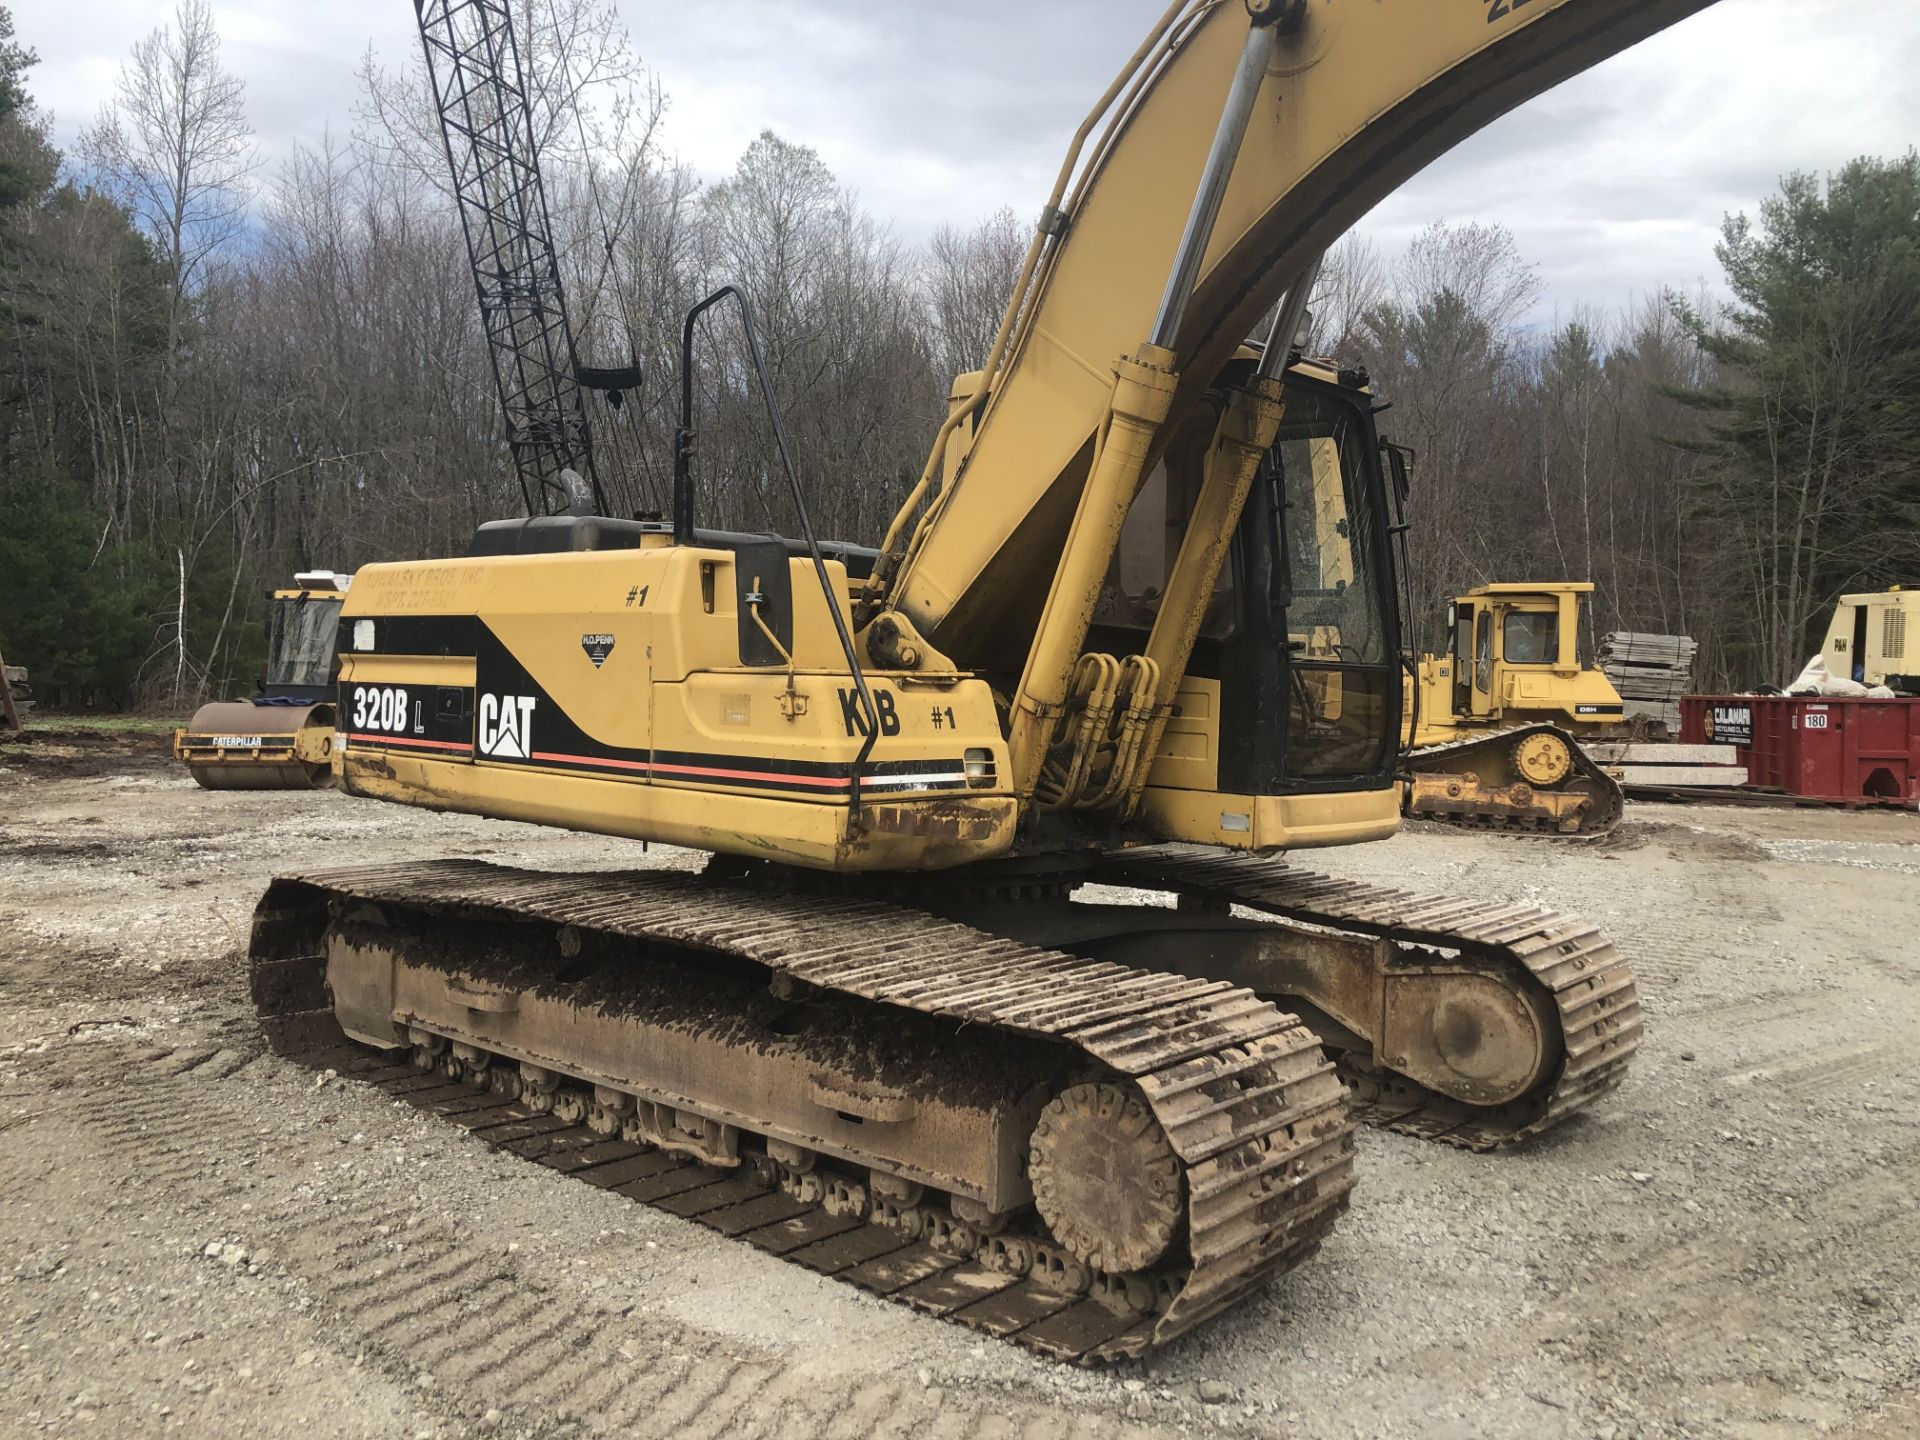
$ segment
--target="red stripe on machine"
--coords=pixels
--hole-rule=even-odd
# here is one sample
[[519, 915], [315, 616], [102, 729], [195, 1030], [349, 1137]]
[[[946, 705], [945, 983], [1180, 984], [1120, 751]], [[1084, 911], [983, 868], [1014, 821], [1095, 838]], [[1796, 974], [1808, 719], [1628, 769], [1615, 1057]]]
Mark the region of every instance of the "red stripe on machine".
[[[535, 751], [528, 758], [533, 761], [595, 769], [776, 786], [791, 786], [830, 791], [850, 790], [851, 777], [801, 775], [719, 766], [704, 766]], [[863, 775], [863, 788], [878, 789], [941, 785], [959, 787], [965, 783], [965, 771]], [[350, 742], [470, 754], [474, 747], [466, 744], [350, 731], [347, 737]]]
[[368, 733], [348, 732], [348, 741], [415, 748], [420, 748], [467, 753], [473, 749], [469, 744]]

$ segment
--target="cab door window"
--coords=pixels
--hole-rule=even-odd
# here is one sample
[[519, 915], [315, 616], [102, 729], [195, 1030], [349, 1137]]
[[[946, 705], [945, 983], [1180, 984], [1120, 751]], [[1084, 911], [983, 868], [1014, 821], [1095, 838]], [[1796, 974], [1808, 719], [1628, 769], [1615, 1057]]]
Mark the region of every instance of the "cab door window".
[[1309, 391], [1289, 396], [1282, 425], [1268, 457], [1266, 477], [1278, 533], [1272, 619], [1287, 635], [1288, 706], [1285, 772], [1290, 780], [1322, 780], [1367, 774], [1377, 769], [1397, 738], [1398, 666], [1389, 630], [1391, 569], [1381, 567], [1380, 510], [1373, 487], [1378, 473], [1361, 411]]
[[1532, 611], [1513, 611], [1504, 616], [1502, 628], [1502, 658], [1509, 664], [1546, 665], [1555, 662], [1558, 637], [1558, 616], [1555, 612]]

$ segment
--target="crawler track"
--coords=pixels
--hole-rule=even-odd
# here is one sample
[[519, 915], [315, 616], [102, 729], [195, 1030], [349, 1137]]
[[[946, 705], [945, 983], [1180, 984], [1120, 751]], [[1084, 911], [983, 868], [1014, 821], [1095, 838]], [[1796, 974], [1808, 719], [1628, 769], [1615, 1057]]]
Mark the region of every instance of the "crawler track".
[[[360, 1075], [489, 1141], [911, 1306], [1062, 1359], [1092, 1362], [1139, 1356], [1219, 1312], [1313, 1253], [1346, 1205], [1353, 1181], [1351, 1125], [1344, 1091], [1312, 1032], [1249, 991], [1228, 984], [1134, 970], [1022, 945], [874, 900], [770, 894], [675, 874], [550, 875], [451, 861], [310, 873], [276, 880], [256, 913], [252, 963], [254, 1001], [273, 1047], [311, 1066]], [[1036, 1258], [1025, 1267], [944, 1212], [873, 1224], [772, 1184], [765, 1166], [726, 1172], [568, 1123], [474, 1084], [419, 1070], [344, 1039], [330, 1010], [322, 937], [335, 909], [370, 902], [416, 926], [438, 919], [572, 928], [656, 947], [660, 953], [732, 956], [814, 988], [872, 1004], [879, 1025], [889, 1006], [1080, 1052], [1083, 1067], [1125, 1079], [1143, 1096], [1180, 1162], [1183, 1246], [1179, 1264], [1110, 1277], [1064, 1261], [1042, 1232], [1024, 1238]]]
[[1548, 1130], [1619, 1085], [1640, 1042], [1643, 1022], [1634, 975], [1623, 957], [1597, 928], [1580, 919], [1528, 904], [1490, 906], [1478, 900], [1418, 893], [1328, 877], [1273, 860], [1165, 846], [1113, 856], [1094, 877], [1113, 883], [1162, 889], [1244, 907], [1294, 921], [1492, 960], [1531, 977], [1552, 997], [1563, 1028], [1563, 1061], [1548, 1084], [1504, 1107], [1482, 1108], [1447, 1099], [1350, 1055], [1341, 1059], [1363, 1121], [1475, 1150], [1494, 1150]]
[[1505, 784], [1479, 787], [1486, 798], [1481, 808], [1457, 809], [1428, 806], [1414, 795], [1406, 812], [1414, 818], [1474, 830], [1579, 840], [1598, 838], [1613, 830], [1624, 816], [1625, 796], [1621, 786], [1585, 753], [1575, 737], [1548, 725], [1530, 725], [1414, 750], [1405, 762], [1418, 774], [1460, 777], [1464, 785], [1469, 771], [1506, 771], [1505, 753], [1530, 733], [1556, 732], [1567, 744], [1574, 768], [1563, 784], [1543, 793], [1555, 794], [1575, 781], [1584, 786], [1590, 798], [1572, 829], [1565, 829], [1557, 819], [1514, 807]]

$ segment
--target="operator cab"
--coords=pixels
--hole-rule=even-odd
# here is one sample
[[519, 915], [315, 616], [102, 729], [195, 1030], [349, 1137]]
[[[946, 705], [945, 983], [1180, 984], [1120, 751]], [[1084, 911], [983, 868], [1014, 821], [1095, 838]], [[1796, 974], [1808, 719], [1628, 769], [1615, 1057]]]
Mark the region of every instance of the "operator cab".
[[299, 576], [301, 587], [272, 591], [265, 623], [267, 663], [260, 684], [260, 700], [269, 703], [312, 705], [333, 699], [340, 616], [350, 578], [326, 573]]
[[[1276, 442], [1261, 465], [1200, 632], [1150, 784], [1251, 797], [1387, 789], [1396, 780], [1402, 684], [1388, 494], [1365, 375], [1297, 362], [1285, 375], [1285, 413]], [[1096, 614], [1093, 645], [1137, 651], [1153, 623], [1193, 507], [1202, 469], [1176, 440], [1133, 504]]]

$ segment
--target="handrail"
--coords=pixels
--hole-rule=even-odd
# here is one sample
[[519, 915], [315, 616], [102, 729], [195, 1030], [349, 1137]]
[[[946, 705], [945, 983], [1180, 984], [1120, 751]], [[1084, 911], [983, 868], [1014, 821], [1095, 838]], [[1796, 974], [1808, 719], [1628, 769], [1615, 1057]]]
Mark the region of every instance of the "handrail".
[[1408, 536], [1412, 525], [1407, 516], [1408, 495], [1407, 474], [1416, 456], [1411, 448], [1383, 440], [1379, 446], [1388, 459], [1387, 483], [1391, 490], [1392, 518], [1389, 526], [1390, 556], [1397, 550], [1399, 605], [1404, 622], [1399, 640], [1401, 668], [1406, 676], [1410, 691], [1405, 740], [1400, 747], [1400, 758], [1404, 767], [1416, 745], [1421, 715], [1421, 694], [1417, 655], [1412, 637], [1417, 628], [1413, 607]]
[[697, 322], [708, 309], [731, 297], [737, 304], [748, 349], [789, 486], [798, 521], [866, 719], [865, 736], [850, 775], [849, 808], [857, 823], [861, 799], [861, 777], [880, 734], [878, 713], [861, 666], [853, 639], [835, 594], [805, 503], [775, 393], [761, 352], [749, 298], [740, 287], [727, 284], [692, 306], [684, 322], [681, 361], [681, 411], [674, 452], [673, 536], [676, 544], [695, 544], [692, 462], [695, 434], [693, 423], [694, 386], [693, 345]]

